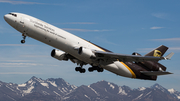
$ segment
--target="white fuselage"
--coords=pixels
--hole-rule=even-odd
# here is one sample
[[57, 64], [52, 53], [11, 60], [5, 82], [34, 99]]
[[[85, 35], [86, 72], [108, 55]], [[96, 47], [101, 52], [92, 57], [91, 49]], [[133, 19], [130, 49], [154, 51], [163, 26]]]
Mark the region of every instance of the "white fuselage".
[[[28, 15], [20, 13], [14, 13], [18, 15], [16, 17], [8, 14], [4, 16], [4, 19], [13, 27], [20, 32], [26, 35], [42, 42], [56, 48], [65, 52], [84, 62], [89, 64], [93, 64], [93, 61], [89, 58], [83, 57], [83, 56], [78, 54], [77, 50], [74, 48], [82, 47], [93, 50], [104, 51], [104, 50], [93, 44], [83, 39], [72, 34], [54, 26], [38, 19]], [[128, 66], [121, 62], [117, 61], [116, 61], [113, 63], [108, 64], [104, 62], [100, 64], [102, 68], [103, 68], [116, 74], [119, 75], [132, 78], [135, 78], [135, 76], [133, 72]]]

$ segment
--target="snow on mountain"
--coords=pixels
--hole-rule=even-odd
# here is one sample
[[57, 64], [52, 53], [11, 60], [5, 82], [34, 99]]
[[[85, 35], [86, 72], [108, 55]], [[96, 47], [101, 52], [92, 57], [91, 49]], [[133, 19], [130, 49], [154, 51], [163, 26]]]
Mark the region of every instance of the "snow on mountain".
[[108, 81], [108, 85], [113, 89], [116, 88], [109, 82]]
[[19, 84], [18, 87], [25, 87], [27, 85], [25, 84]]
[[87, 87], [89, 88], [96, 94], [97, 94], [98, 97], [99, 95], [94, 89], [90, 87], [90, 85]]
[[168, 91], [172, 94], [176, 92], [176, 90], [172, 88], [173, 89], [168, 89]]
[[39, 83], [43, 86], [49, 88], [49, 87], [48, 83]]
[[174, 95], [174, 97], [178, 98], [180, 101], [180, 92], [179, 92], [172, 88], [173, 89], [168, 89], [169, 92], [173, 95]]
[[[28, 84], [32, 83], [33, 81], [31, 78], [28, 82]], [[33, 78], [33, 77], [32, 76], [32, 78]]]
[[[58, 78], [59, 79], [54, 79], [50, 78], [52, 79], [43, 80], [40, 78], [35, 77], [33, 76], [32, 78], [25, 83], [21, 84], [19, 84], [15, 87], [18, 92], [18, 94], [19, 92], [21, 96], [24, 96], [34, 92], [38, 92], [46, 95], [52, 95], [50, 94], [59, 95], [64, 95], [71, 92], [72, 91], [77, 88], [76, 86], [72, 85], [71, 85], [63, 80], [64, 79]], [[9, 87], [8, 85], [7, 88], [12, 89], [10, 90], [14, 90]], [[51, 91], [52, 90], [54, 91]]]
[[47, 82], [48, 82], [55, 87], [57, 87], [56, 83], [54, 82], [56, 81], [51, 81], [47, 80]]
[[34, 89], [34, 86], [30, 86], [27, 90], [23, 90], [23, 94], [21, 95], [25, 96], [23, 95], [28, 94], [32, 92], [32, 89]]
[[139, 96], [134, 99], [135, 100], [142, 99], [140, 98], [144, 95], [142, 94], [140, 94]]
[[119, 91], [118, 94], [123, 95], [127, 95], [127, 92], [126, 94], [125, 89], [124, 91], [122, 87], [119, 87]]
[[75, 101], [83, 100], [84, 101], [100, 101], [98, 100], [105, 101], [135, 101], [180, 101], [180, 92], [177, 91], [173, 89], [167, 89], [158, 84], [154, 84], [153, 86], [149, 87], [140, 87], [136, 89], [131, 89], [130, 87], [126, 86], [119, 86], [113, 83], [105, 81], [100, 81], [87, 86], [83, 85], [79, 87], [72, 85], [60, 78], [55, 79], [53, 78], [48, 79], [44, 80], [40, 78], [34, 77], [31, 78], [31, 79], [26, 82], [21, 84], [5, 83], [0, 81], [0, 100], [3, 101], [27, 101], [27, 99], [30, 99], [40, 101], [40, 100], [45, 101]]
[[156, 83], [157, 84], [155, 84], [152, 86], [150, 87], [153, 89], [158, 89], [164, 92], [168, 90], [166, 89], [160, 85]]
[[143, 91], [147, 88], [143, 87], [139, 87], [138, 89], [139, 91]]
[[149, 88], [153, 89], [157, 89], [163, 91], [161, 92], [169, 93], [169, 91], [167, 89], [156, 83], [157, 84], [155, 84]]

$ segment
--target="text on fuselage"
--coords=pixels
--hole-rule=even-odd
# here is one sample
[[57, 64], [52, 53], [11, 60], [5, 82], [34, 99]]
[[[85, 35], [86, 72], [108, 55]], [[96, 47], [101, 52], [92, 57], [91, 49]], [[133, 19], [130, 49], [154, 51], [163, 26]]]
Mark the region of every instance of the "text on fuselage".
[[50, 33], [57, 36], [62, 38], [65, 39], [66, 39], [66, 38], [54, 32], [56, 31], [52, 28], [51, 28], [48, 26], [42, 23], [41, 22], [35, 21], [31, 19], [30, 22], [34, 23], [34, 27], [38, 28], [48, 33]]

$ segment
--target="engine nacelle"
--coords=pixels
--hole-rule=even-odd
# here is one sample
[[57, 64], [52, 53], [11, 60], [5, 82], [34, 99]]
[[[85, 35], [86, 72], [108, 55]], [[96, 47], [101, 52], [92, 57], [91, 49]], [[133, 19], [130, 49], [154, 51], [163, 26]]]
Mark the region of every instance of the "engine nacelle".
[[67, 62], [68, 59], [65, 52], [63, 52], [59, 50], [53, 49], [51, 53], [51, 56], [59, 60], [66, 60]]
[[[147, 68], [152, 71], [157, 71], [161, 70], [161, 69], [165, 71], [166, 69], [166, 67], [161, 64], [157, 62], [151, 61], [146, 61], [142, 62], [135, 63], [138, 64], [143, 65]], [[135, 52], [131, 54], [133, 55], [137, 55], [141, 56], [142, 55], [136, 52]]]
[[144, 65], [152, 71], [158, 71], [162, 69], [164, 71], [166, 71], [166, 67], [161, 64], [157, 62], [149, 61], [145, 61], [140, 63]]
[[141, 56], [142, 55], [136, 52], [135, 52], [131, 54], [133, 55], [137, 55]]
[[80, 47], [78, 51], [78, 54], [87, 59], [91, 59], [96, 57], [94, 53], [93, 54], [92, 50], [86, 48]]

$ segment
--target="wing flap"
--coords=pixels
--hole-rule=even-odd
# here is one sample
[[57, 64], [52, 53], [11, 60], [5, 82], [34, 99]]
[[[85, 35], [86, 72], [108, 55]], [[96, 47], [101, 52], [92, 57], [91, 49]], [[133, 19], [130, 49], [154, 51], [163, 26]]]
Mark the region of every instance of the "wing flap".
[[157, 76], [161, 75], [174, 74], [169, 72], [163, 71], [139, 71], [143, 74], [149, 76]]

